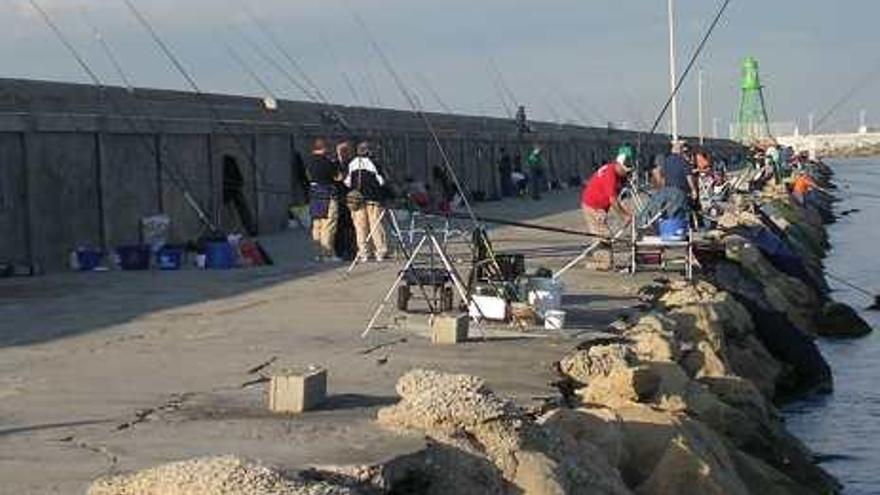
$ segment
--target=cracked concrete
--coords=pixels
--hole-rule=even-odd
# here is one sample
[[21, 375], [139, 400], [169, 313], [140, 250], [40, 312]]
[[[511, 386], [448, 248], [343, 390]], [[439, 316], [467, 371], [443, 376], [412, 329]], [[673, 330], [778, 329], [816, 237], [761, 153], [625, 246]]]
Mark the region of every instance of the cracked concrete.
[[[517, 338], [514, 332], [488, 332], [488, 340], [444, 348], [433, 347], [417, 330], [426, 323], [413, 316], [406, 328], [376, 330], [366, 342], [359, 337], [374, 307], [396, 275], [398, 264], [364, 265], [345, 278], [344, 267], [315, 266], [302, 260], [309, 249], [301, 234], [290, 234], [265, 240], [278, 264], [273, 267], [225, 272], [62, 274], [37, 279], [0, 281], [0, 343], [0, 494], [81, 493], [92, 479], [106, 472], [112, 455], [115, 470], [129, 471], [196, 456], [234, 454], [255, 458], [286, 468], [325, 465], [376, 463], [423, 447], [423, 437], [391, 434], [375, 425], [376, 410], [394, 402], [396, 379], [415, 367], [484, 376], [492, 388], [524, 406], [540, 408], [547, 397], [557, 396], [553, 364], [576, 344], [563, 337]], [[241, 386], [259, 375], [247, 373], [275, 356], [286, 363], [319, 363], [329, 368], [329, 402], [321, 409], [299, 417], [272, 416], [265, 408], [262, 386]], [[567, 279], [566, 306], [576, 310], [578, 327], [598, 332], [638, 304], [637, 289], [651, 278], [574, 270]], [[548, 225], [581, 228], [576, 191], [551, 195], [537, 203], [527, 200], [482, 205], [488, 215], [527, 219]], [[520, 250], [548, 244], [577, 248], [578, 238], [505, 228], [491, 234], [499, 250]], [[530, 259], [530, 265], [563, 266], [565, 257]]]

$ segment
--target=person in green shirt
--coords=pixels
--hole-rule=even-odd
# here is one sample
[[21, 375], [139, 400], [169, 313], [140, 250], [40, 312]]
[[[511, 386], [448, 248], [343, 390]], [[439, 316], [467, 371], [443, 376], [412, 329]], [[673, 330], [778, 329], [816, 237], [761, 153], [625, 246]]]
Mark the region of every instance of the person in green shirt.
[[529, 169], [529, 174], [531, 181], [531, 188], [532, 198], [535, 200], [540, 200], [542, 187], [545, 180], [545, 161], [543, 155], [543, 151], [540, 145], [535, 145], [532, 151], [527, 158], [527, 162]]

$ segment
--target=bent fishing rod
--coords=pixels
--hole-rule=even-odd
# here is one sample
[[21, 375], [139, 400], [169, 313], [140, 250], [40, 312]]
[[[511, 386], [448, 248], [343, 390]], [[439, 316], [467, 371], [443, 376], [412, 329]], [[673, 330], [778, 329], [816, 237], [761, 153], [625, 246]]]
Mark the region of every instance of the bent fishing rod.
[[[63, 33], [46, 10], [42, 8], [36, 0], [27, 0], [31, 6], [58, 40], [73, 58], [99, 91], [102, 96], [111, 106], [114, 112], [119, 115], [134, 134], [142, 136], [142, 132], [129, 116], [123, 111], [120, 104], [106, 91], [107, 87], [102, 80], [86, 61], [79, 51]], [[171, 182], [181, 190], [187, 203], [194, 211], [199, 219], [212, 233], [218, 230], [191, 193], [187, 184], [185, 174], [183, 174], [183, 181], [174, 175], [171, 170], [163, 166], [159, 166], [160, 171], [165, 173], [171, 180]], [[160, 155], [153, 145], [144, 141], [139, 141], [155, 159], [156, 163], [160, 163]]]

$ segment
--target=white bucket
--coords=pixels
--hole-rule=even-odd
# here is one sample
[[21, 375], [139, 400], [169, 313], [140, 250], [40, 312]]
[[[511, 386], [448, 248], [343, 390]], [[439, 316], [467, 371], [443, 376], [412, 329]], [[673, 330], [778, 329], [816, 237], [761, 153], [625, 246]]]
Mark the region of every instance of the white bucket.
[[542, 314], [550, 310], [557, 310], [561, 308], [561, 290], [555, 289], [532, 289], [528, 295], [528, 302], [537, 312]]
[[550, 330], [561, 330], [565, 327], [566, 311], [558, 310], [547, 310], [544, 316], [545, 329]]

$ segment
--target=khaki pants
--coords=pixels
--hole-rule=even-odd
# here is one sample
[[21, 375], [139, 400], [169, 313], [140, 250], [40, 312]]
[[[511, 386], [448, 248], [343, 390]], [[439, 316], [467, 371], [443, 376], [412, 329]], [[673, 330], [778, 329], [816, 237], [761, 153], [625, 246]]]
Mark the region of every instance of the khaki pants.
[[[583, 211], [588, 233], [606, 239], [610, 237], [610, 231], [607, 224], [607, 212], [583, 206]], [[594, 250], [592, 256], [592, 263], [596, 269], [605, 270], [609, 270], [613, 268], [613, 251], [610, 241], [604, 241], [601, 245]]]
[[384, 209], [379, 205], [373, 202], [366, 202], [360, 209], [352, 211], [352, 219], [355, 227], [358, 247], [358, 256], [364, 259], [368, 258], [371, 250], [368, 239], [372, 230], [372, 236], [369, 240], [375, 249], [375, 254], [377, 258], [384, 258], [387, 254], [387, 246], [385, 229], [380, 222]]
[[336, 199], [330, 199], [326, 218], [320, 219], [312, 219], [312, 238], [318, 246], [319, 254], [326, 257], [331, 257], [335, 255], [335, 250], [334, 246], [338, 222], [338, 204]]

